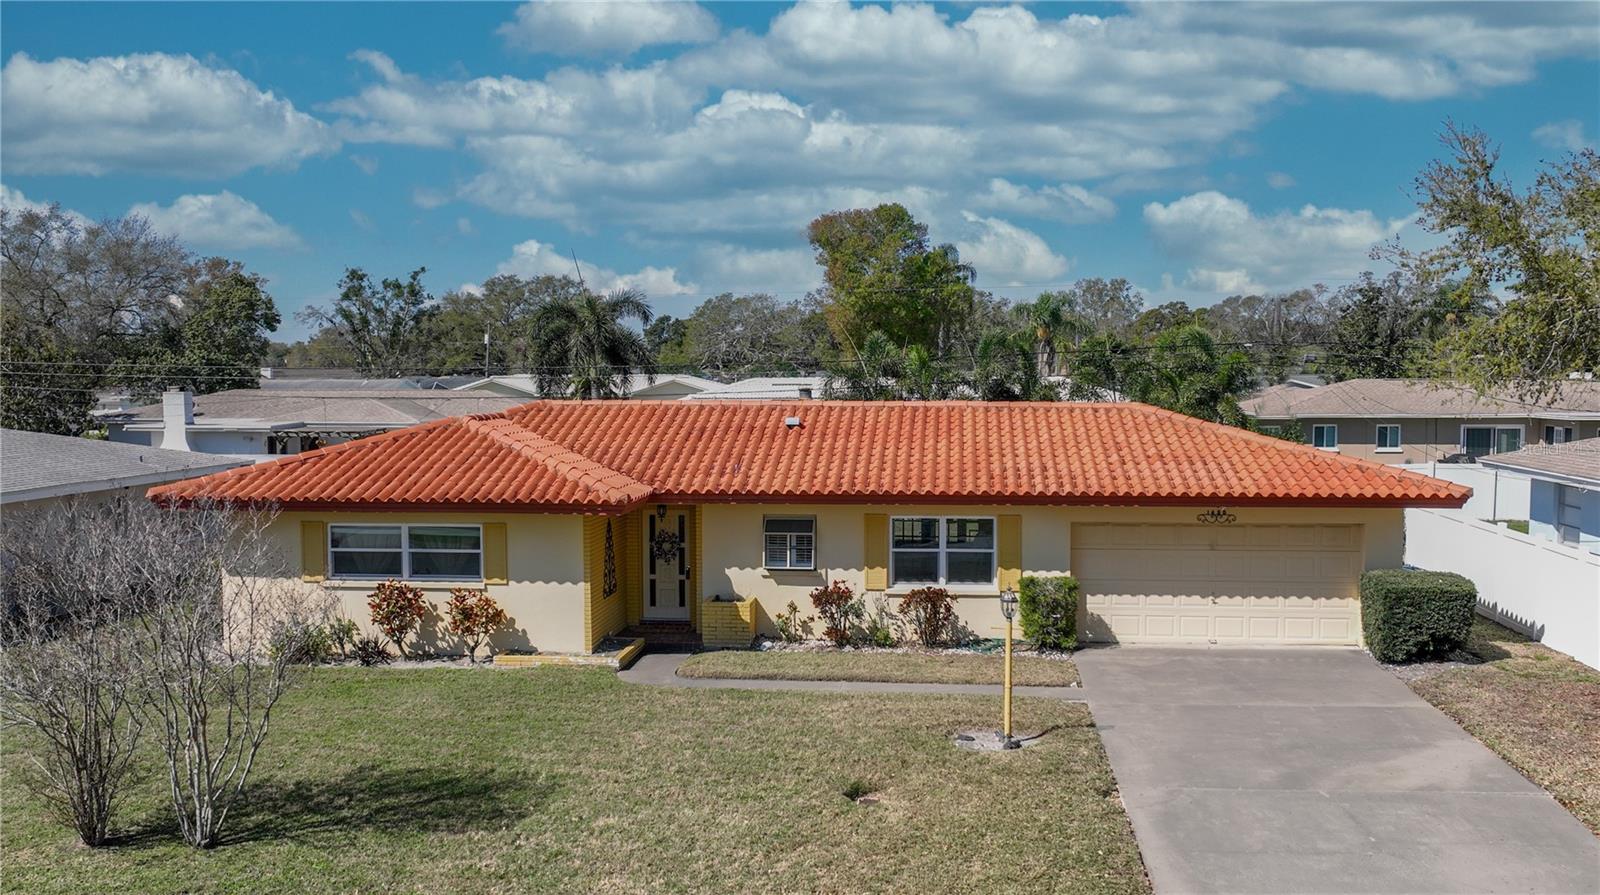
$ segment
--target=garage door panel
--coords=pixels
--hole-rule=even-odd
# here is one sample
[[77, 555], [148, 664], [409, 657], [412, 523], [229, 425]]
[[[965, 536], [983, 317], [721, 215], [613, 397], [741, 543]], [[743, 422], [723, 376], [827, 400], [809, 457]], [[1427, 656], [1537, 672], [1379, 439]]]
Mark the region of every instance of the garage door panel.
[[1112, 640], [1124, 642], [1357, 643], [1359, 639], [1357, 588], [1362, 564], [1360, 526], [1319, 525], [1219, 526], [1185, 525], [1074, 525], [1072, 567], [1081, 584], [1085, 609], [1084, 640]]

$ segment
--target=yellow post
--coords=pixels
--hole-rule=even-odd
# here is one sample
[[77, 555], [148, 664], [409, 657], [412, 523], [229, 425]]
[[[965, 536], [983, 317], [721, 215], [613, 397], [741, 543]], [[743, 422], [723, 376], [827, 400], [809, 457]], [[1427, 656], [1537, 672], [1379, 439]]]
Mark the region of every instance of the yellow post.
[[1007, 618], [1004, 653], [1003, 690], [1003, 732], [1005, 742], [1009, 744], [1012, 738], [1012, 639], [1013, 623], [1010, 617]]

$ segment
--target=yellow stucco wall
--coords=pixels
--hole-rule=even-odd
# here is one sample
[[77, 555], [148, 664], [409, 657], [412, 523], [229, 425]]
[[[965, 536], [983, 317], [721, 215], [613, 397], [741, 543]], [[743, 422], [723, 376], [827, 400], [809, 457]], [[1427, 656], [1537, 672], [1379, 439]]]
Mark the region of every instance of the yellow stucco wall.
[[[1202, 508], [941, 506], [741, 505], [710, 505], [702, 509], [703, 574], [700, 578], [702, 594], [758, 598], [758, 631], [772, 635], [776, 630], [772, 617], [793, 600], [805, 614], [810, 614], [809, 591], [829, 581], [842, 580], [865, 597], [869, 611], [881, 600], [892, 613], [898, 596], [894, 591], [867, 591], [863, 567], [865, 554], [864, 530], [866, 514], [1003, 516], [1011, 513], [1021, 517], [1022, 569], [1024, 575], [1070, 575], [1071, 528], [1074, 523], [1115, 522], [1191, 523]], [[1232, 508], [1240, 524], [1303, 523], [1363, 525], [1365, 569], [1400, 566], [1404, 548], [1403, 510], [1331, 508]], [[812, 516], [816, 517], [816, 571], [774, 571], [763, 568], [761, 532], [765, 515]], [[961, 623], [978, 636], [994, 636], [1004, 625], [996, 589], [952, 589]]]
[[[287, 512], [274, 519], [269, 533], [296, 571], [302, 567], [301, 522], [396, 524], [400, 523], [469, 524], [500, 522], [507, 524], [508, 584], [487, 586], [487, 590], [512, 619], [510, 629], [493, 635], [491, 642], [496, 650], [516, 649], [567, 652], [587, 651], [592, 641], [586, 640], [583, 516], [547, 514], [357, 513]], [[440, 630], [442, 618], [437, 617], [453, 586], [485, 587], [481, 581], [415, 581], [436, 609], [436, 617], [424, 621], [419, 640], [425, 648], [449, 655], [463, 651], [460, 644]], [[335, 600], [335, 610], [371, 632], [367, 600], [375, 581], [330, 579], [320, 583], [303, 583], [304, 587], [325, 589]]]

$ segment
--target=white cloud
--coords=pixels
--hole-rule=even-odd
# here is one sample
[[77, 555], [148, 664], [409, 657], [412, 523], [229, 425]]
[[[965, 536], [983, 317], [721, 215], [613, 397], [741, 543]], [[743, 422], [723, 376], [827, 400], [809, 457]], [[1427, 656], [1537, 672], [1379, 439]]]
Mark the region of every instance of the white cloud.
[[350, 156], [351, 161], [365, 174], [370, 176], [376, 173], [379, 168], [379, 163], [377, 159], [367, 156], [356, 154]]
[[351, 208], [348, 213], [353, 223], [360, 229], [365, 231], [372, 232], [376, 230], [376, 223], [366, 213], [359, 209]]
[[786, 300], [793, 300], [821, 284], [821, 270], [809, 249], [752, 249], [726, 243], [717, 243], [703, 247], [697, 252], [695, 269], [706, 293], [732, 292], [737, 293], [765, 292]]
[[191, 56], [154, 53], [87, 59], [36, 60], [22, 52], [9, 58], [0, 76], [0, 106], [3, 110], [5, 164], [16, 173], [101, 175], [114, 171], [194, 177], [227, 177], [257, 166], [292, 166], [307, 157], [332, 151], [339, 142], [326, 125], [231, 70], [210, 67]]
[[1084, 223], [1115, 217], [1116, 207], [1113, 201], [1075, 184], [1066, 183], [1047, 185], [1036, 188], [1015, 184], [1003, 178], [992, 178], [986, 191], [971, 200], [976, 207], [1002, 212], [1071, 223]]
[[501, 26], [497, 31], [511, 47], [531, 52], [564, 55], [583, 55], [616, 52], [630, 54], [645, 46], [663, 44], [701, 43], [716, 39], [719, 29], [716, 18], [698, 4], [681, 0], [591, 0], [587, 2], [552, 2], [548, 0], [535, 0], [517, 8], [514, 20]]
[[[1301, 90], [1353, 92], [1403, 99], [1440, 96], [1529, 78], [1540, 59], [1594, 53], [1580, 37], [1592, 23], [1575, 4], [1511, 13], [1494, 6], [1382, 5], [1331, 8], [1141, 5], [1125, 13], [1041, 19], [1023, 6], [956, 8], [805, 3], [781, 11], [762, 34], [738, 29], [651, 63], [559, 67], [540, 78], [504, 76], [435, 80], [408, 74], [382, 53], [359, 52], [374, 79], [356, 94], [326, 104], [347, 139], [464, 148], [483, 166], [458, 181], [418, 187], [419, 203], [464, 199], [505, 213], [554, 220], [581, 231], [609, 225], [652, 234], [759, 232], [770, 241], [837, 204], [837, 194], [892, 197], [915, 190], [942, 195], [936, 211], [950, 220], [963, 208], [1007, 218], [1083, 223], [1104, 220], [1116, 211], [1109, 196], [1126, 189], [1203, 189], [1187, 172], [1249, 131], [1275, 101]], [[633, 46], [628, 19], [706, 14], [693, 5], [652, 6], [632, 17], [607, 4], [536, 4], [520, 8], [508, 35], [545, 16], [554, 24], [536, 35], [576, 51], [603, 35], [615, 50]], [[651, 26], [653, 36], [677, 34], [671, 27]]]
[[289, 227], [279, 223], [255, 204], [229, 191], [216, 194], [193, 194], [181, 196], [166, 206], [150, 203], [135, 204], [128, 214], [146, 217], [158, 231], [175, 236], [192, 245], [229, 249], [260, 248], [295, 249], [303, 245], [299, 236]]
[[[40, 213], [48, 211], [50, 203], [30, 199], [20, 191], [0, 183], [0, 207], [17, 212], [29, 211]], [[72, 209], [62, 208], [62, 213], [80, 227], [92, 223], [87, 217]]]
[[1000, 219], [962, 212], [970, 235], [955, 242], [963, 261], [974, 265], [986, 283], [1009, 286], [1016, 286], [1045, 283], [1065, 273], [1070, 267], [1070, 261], [1051, 250], [1046, 242], [1035, 233]]
[[1218, 293], [1302, 287], [1311, 283], [1346, 280], [1370, 266], [1369, 251], [1376, 244], [1397, 236], [1405, 224], [1405, 219], [1383, 220], [1367, 210], [1348, 210], [1307, 205], [1297, 210], [1258, 216], [1245, 202], [1214, 191], [1204, 191], [1164, 204], [1152, 201], [1143, 208], [1144, 220], [1157, 242], [1172, 256], [1192, 263], [1185, 282], [1194, 289]]
[[1288, 189], [1295, 186], [1297, 182], [1293, 176], [1283, 172], [1273, 171], [1267, 173], [1266, 180], [1269, 187], [1276, 190]]
[[464, 216], [456, 218], [456, 227], [457, 231], [460, 235], [467, 236], [475, 235], [477, 231], [471, 220]]
[[1541, 145], [1558, 150], [1577, 152], [1590, 146], [1591, 142], [1585, 135], [1584, 123], [1578, 119], [1568, 119], [1545, 124], [1532, 131], [1532, 138]]
[[[678, 281], [676, 268], [647, 266], [632, 273], [621, 273], [579, 260], [578, 264], [584, 281], [590, 288], [603, 292], [628, 288], [640, 289], [651, 297], [694, 293], [697, 287]], [[575, 275], [574, 258], [561, 253], [548, 244], [530, 239], [513, 246], [511, 257], [497, 265], [496, 273], [530, 277], [542, 275]]]

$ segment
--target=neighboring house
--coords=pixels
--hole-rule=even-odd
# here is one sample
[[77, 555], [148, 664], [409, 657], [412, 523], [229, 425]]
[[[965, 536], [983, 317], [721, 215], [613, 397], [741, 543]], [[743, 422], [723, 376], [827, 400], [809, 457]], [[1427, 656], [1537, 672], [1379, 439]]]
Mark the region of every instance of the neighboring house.
[[780, 377], [755, 377], [738, 380], [724, 385], [720, 384], [697, 395], [688, 396], [695, 400], [801, 400], [825, 397], [826, 377], [797, 375]]
[[164, 392], [162, 404], [96, 414], [113, 442], [149, 445], [174, 450], [259, 458], [291, 454], [452, 416], [497, 412], [521, 403], [523, 399], [432, 389], [380, 390], [346, 389], [312, 391], [239, 389], [198, 396], [177, 389]]
[[41, 507], [64, 499], [105, 499], [124, 494], [141, 495], [151, 486], [231, 469], [249, 461], [80, 438], [0, 428], [0, 504], [11, 510]]
[[1528, 516], [1529, 534], [1600, 555], [1600, 437], [1565, 443], [1529, 446], [1518, 451], [1481, 458], [1480, 463], [1485, 466], [1525, 474], [1531, 479]]
[[[1140, 404], [814, 401], [535, 401], [500, 414], [444, 420], [152, 491], [151, 498], [169, 507], [211, 499], [278, 506], [274, 535], [307, 586], [332, 590], [347, 616], [365, 624], [367, 595], [378, 580], [411, 579], [439, 603], [453, 586], [486, 587], [513, 618], [497, 648], [583, 652], [623, 629], [701, 631], [720, 618], [716, 642], [728, 642], [724, 599], [744, 598], [758, 630], [772, 633], [772, 616], [793, 602], [809, 614], [811, 590], [836, 579], [850, 585], [871, 607], [923, 586], [944, 586], [956, 596], [959, 625], [982, 637], [1004, 629], [998, 596], [1025, 576], [1076, 575], [1081, 583], [1083, 636], [1088, 641], [1355, 644], [1360, 642], [1358, 579], [1365, 569], [1401, 566], [1406, 507], [1461, 507], [1470, 489], [1400, 469], [1362, 462]], [[458, 646], [430, 627], [423, 644], [448, 651]]]
[[[650, 377], [643, 374], [631, 374], [624, 390], [624, 398], [668, 400], [690, 397], [711, 389], [720, 388], [722, 384], [709, 379], [685, 374], [663, 374]], [[474, 391], [525, 399], [542, 397], [535, 377], [530, 374], [515, 374], [480, 378], [452, 387], [457, 390]], [[555, 397], [568, 397], [564, 394]]]
[[286, 368], [261, 367], [258, 384], [261, 389], [313, 390], [362, 389], [369, 390], [452, 389], [482, 378], [474, 375], [432, 376], [414, 376], [372, 379], [360, 377], [354, 370], [334, 368]]
[[1465, 388], [1447, 387], [1421, 380], [1356, 379], [1310, 388], [1287, 384], [1272, 387], [1239, 405], [1264, 433], [1277, 434], [1297, 425], [1304, 442], [1320, 449], [1391, 464], [1421, 463], [1447, 459], [1466, 460], [1518, 450], [1526, 445], [1563, 442], [1600, 435], [1600, 381], [1572, 380], [1563, 383], [1559, 397], [1535, 405], [1506, 396], [1490, 397]]

